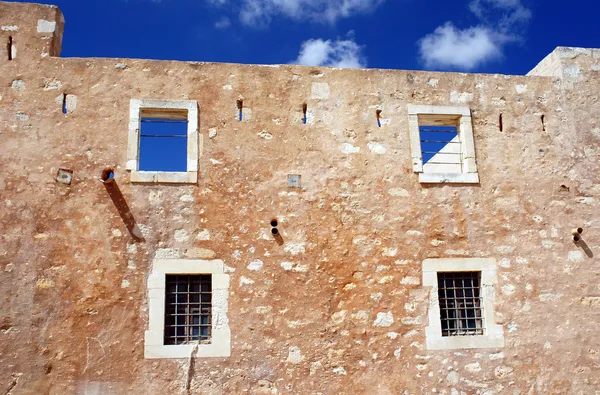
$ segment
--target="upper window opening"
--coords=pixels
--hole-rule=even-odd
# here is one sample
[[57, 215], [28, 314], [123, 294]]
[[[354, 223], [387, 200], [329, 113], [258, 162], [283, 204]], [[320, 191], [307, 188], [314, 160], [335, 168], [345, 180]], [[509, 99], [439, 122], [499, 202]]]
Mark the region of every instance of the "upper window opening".
[[196, 344], [194, 343], [209, 344], [211, 339], [212, 293], [211, 274], [207, 275], [166, 275], [165, 322], [164, 345]]
[[418, 173], [420, 182], [425, 183], [479, 183], [475, 158], [472, 124], [470, 110], [465, 107], [453, 107], [408, 105], [409, 125], [413, 166], [413, 170]]
[[456, 126], [420, 126], [420, 137], [424, 172], [430, 172], [432, 173], [448, 171], [452, 173], [462, 173], [462, 159], [461, 144], [457, 128]]
[[461, 336], [484, 335], [484, 330], [480, 286], [480, 272], [438, 272], [438, 298], [439, 302], [442, 336]]
[[187, 172], [187, 131], [188, 125], [187, 116], [187, 112], [182, 113], [183, 119], [172, 118], [143, 117], [144, 112], [142, 112], [140, 132], [139, 159], [139, 171]]
[[197, 183], [199, 150], [198, 117], [198, 107], [196, 101], [186, 100], [170, 100], [132, 99], [130, 107], [129, 137], [127, 169], [131, 171], [131, 182], [192, 183]]

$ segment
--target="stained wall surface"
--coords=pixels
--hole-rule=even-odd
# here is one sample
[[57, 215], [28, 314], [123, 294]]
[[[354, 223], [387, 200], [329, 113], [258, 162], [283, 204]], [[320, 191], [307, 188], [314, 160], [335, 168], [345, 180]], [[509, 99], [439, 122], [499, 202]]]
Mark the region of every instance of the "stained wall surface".
[[[267, 66], [143, 60], [58, 58], [64, 22], [58, 8], [29, 4], [0, 2], [0, 345], [0, 390], [7, 394], [485, 394], [600, 394], [600, 223], [600, 123], [600, 50], [559, 48], [527, 76], [469, 74], [392, 70], [346, 70], [285, 65]], [[147, 280], [155, 257], [223, 259], [231, 280], [228, 317], [231, 330], [231, 357], [154, 360], [144, 359], [144, 332], [148, 326]], [[422, 260], [439, 257], [480, 257], [496, 259], [495, 321], [504, 328], [505, 347], [488, 349], [437, 351], [425, 349], [430, 287], [422, 287]], [[126, 168], [130, 99], [195, 99], [199, 106], [199, 180], [196, 185], [131, 184]], [[468, 106], [471, 110], [480, 184], [420, 184], [411, 166], [407, 104]], [[113, 167], [123, 200], [116, 205], [99, 176], [104, 168]], [[284, 243], [279, 246], [270, 233], [270, 219], [277, 218]], [[74, 171], [71, 185], [55, 181], [60, 168]], [[302, 188], [288, 188], [287, 174], [301, 174]], [[240, 123], [235, 100], [244, 96], [245, 120]], [[571, 228], [583, 227], [583, 243], [572, 242]], [[144, 239], [134, 239], [127, 228], [134, 220]], [[302, 103], [308, 106], [308, 124], [302, 122]], [[9, 36], [17, 53], [8, 61]], [[63, 113], [64, 94], [70, 96], [67, 114]], [[376, 109], [381, 109], [382, 125], [377, 126]]]

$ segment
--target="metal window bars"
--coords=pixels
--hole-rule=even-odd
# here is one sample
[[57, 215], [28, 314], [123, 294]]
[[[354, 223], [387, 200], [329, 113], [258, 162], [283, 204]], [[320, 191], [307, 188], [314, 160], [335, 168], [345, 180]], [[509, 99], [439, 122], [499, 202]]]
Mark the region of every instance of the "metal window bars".
[[165, 318], [164, 345], [174, 345], [196, 343], [210, 343], [212, 322], [211, 314], [212, 296], [212, 275], [166, 275]]
[[484, 335], [484, 323], [482, 307], [480, 272], [438, 272], [438, 297], [439, 301], [442, 336], [461, 336]]
[[[145, 118], [145, 117], [140, 120], [141, 124], [140, 133], [140, 137], [176, 138], [187, 138], [187, 129], [188, 119], [177, 119], [155, 118]], [[163, 124], [163, 130], [157, 129], [161, 125], [151, 128], [155, 131], [160, 131], [160, 133], [148, 133], [143, 124]], [[184, 129], [175, 125], [187, 125]]]
[[424, 165], [431, 165], [428, 167], [435, 167], [435, 165], [455, 165], [462, 173], [462, 165], [463, 159], [462, 154], [460, 137], [456, 126], [419, 126], [420, 136], [420, 140], [423, 162]]

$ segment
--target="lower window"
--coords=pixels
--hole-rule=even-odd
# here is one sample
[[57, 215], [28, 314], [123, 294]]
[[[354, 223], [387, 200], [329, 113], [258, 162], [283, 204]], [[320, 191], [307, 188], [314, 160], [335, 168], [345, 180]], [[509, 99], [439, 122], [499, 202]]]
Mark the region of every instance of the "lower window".
[[492, 258], [440, 258], [423, 260], [423, 286], [432, 288], [430, 295], [428, 316], [429, 322], [426, 332], [426, 348], [432, 350], [438, 349], [493, 348], [504, 347], [504, 333], [501, 325], [496, 324], [494, 314], [495, 285], [497, 284], [496, 261]]
[[438, 297], [440, 313], [442, 336], [457, 336], [484, 335], [480, 286], [480, 272], [438, 272]]
[[188, 358], [192, 356], [201, 357], [229, 357], [231, 352], [229, 323], [228, 316], [229, 275], [224, 273], [224, 263], [219, 260], [154, 259], [153, 268], [148, 280], [149, 327], [145, 334], [145, 358]]
[[166, 275], [165, 322], [165, 335], [164, 344], [171, 345], [197, 343], [209, 344], [211, 339], [211, 302], [212, 296], [211, 275]]

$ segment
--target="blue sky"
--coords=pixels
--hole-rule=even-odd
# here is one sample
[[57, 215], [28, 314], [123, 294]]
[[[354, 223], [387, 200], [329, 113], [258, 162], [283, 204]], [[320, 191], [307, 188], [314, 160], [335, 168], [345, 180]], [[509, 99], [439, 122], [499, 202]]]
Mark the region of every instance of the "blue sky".
[[59, 5], [67, 20], [62, 57], [117, 57], [270, 64], [293, 63], [320, 65], [398, 69], [422, 69], [513, 74], [525, 74], [557, 46], [600, 47], [600, 25], [595, 18], [600, 10], [600, 2], [593, 0], [572, 0], [568, 2], [553, 0], [100, 0], [37, 0], [42, 3]]

